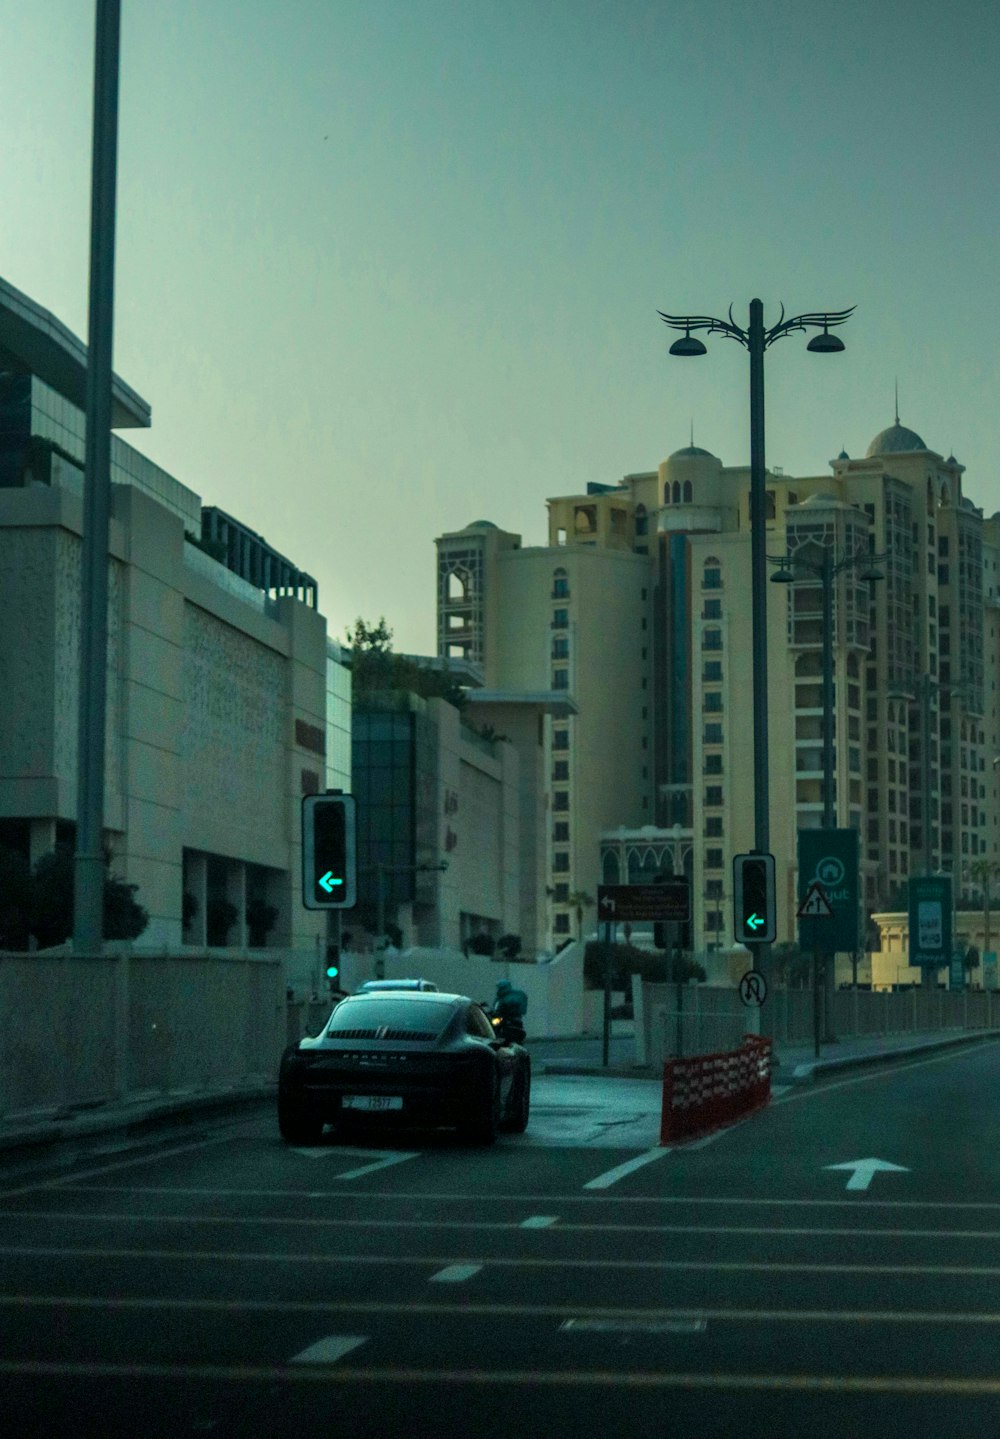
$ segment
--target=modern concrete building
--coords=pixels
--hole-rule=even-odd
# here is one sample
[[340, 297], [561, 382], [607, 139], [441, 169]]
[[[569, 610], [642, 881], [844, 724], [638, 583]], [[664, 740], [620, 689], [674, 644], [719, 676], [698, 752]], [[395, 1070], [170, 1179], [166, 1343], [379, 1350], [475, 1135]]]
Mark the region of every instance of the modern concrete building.
[[[754, 834], [749, 474], [692, 445], [672, 455], [656, 469], [549, 501], [549, 545], [524, 549], [518, 537], [482, 521], [438, 538], [438, 652], [482, 664], [486, 686], [513, 692], [549, 687], [573, 700], [576, 711], [545, 727], [545, 770], [551, 801], [548, 862], [553, 943], [575, 932], [575, 892], [595, 893], [598, 882], [638, 882], [664, 867], [689, 875], [692, 898], [691, 946], [705, 949], [730, 945], [732, 855], [752, 848]], [[1000, 663], [1000, 514], [988, 522], [962, 493], [962, 465], [931, 450], [896, 418], [859, 459], [838, 455], [828, 475], [795, 479], [775, 469], [766, 475], [768, 554], [815, 559], [831, 543], [837, 559], [853, 553], [886, 553], [883, 582], [869, 587], [855, 567], [836, 576], [833, 587], [836, 823], [860, 832], [865, 913], [889, 909], [922, 863], [926, 824], [933, 866], [955, 874], [956, 895], [977, 893], [969, 863], [1000, 854], [998, 778], [991, 765], [1000, 748], [996, 685]], [[778, 876], [778, 939], [796, 938], [796, 831], [822, 824], [822, 587], [817, 579], [768, 587], [770, 826]], [[929, 767], [930, 815], [921, 812], [925, 764]]]
[[[134, 884], [151, 920], [135, 948], [248, 943], [312, 952], [325, 935], [326, 917], [305, 910], [301, 901], [300, 805], [303, 794], [328, 787], [350, 788], [350, 679], [317, 608], [316, 584], [230, 516], [202, 508], [199, 496], [136, 451], [117, 433], [112, 436], [105, 836], [117, 875]], [[0, 583], [6, 619], [0, 637], [0, 684], [6, 719], [0, 730], [0, 840], [35, 861], [59, 841], [72, 842], [75, 834], [86, 348], [58, 320], [12, 287], [0, 281]], [[150, 425], [150, 406], [116, 376], [112, 420], [117, 431]], [[236, 919], [227, 925], [224, 901], [235, 907]]]

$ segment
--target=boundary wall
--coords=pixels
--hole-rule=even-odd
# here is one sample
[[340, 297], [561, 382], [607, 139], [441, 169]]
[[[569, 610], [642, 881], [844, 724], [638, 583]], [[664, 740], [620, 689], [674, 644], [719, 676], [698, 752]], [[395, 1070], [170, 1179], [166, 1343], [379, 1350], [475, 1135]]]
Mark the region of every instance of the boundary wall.
[[283, 954], [191, 949], [180, 953], [135, 953], [126, 945], [107, 944], [103, 956], [81, 956], [66, 950], [0, 954], [0, 1119], [63, 1118], [76, 1111], [160, 1097], [223, 1091], [275, 1082], [286, 1035], [286, 992]]

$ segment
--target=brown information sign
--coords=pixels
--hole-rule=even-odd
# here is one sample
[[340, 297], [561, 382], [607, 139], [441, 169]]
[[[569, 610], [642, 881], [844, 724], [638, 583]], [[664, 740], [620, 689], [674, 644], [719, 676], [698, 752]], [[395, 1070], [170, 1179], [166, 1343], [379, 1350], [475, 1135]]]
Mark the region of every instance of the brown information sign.
[[614, 923], [644, 921], [687, 921], [690, 916], [690, 898], [688, 881], [682, 877], [675, 877], [660, 883], [643, 885], [598, 886], [598, 920], [604, 923]]

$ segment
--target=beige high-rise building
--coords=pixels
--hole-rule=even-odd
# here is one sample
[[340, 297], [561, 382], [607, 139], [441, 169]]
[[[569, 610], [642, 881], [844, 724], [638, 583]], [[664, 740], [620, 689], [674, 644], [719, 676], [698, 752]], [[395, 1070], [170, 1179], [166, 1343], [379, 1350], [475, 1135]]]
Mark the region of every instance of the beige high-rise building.
[[[481, 666], [488, 690], [560, 692], [577, 707], [542, 726], [550, 809], [548, 864], [553, 944], [577, 933], [577, 891], [595, 896], [598, 882], [648, 878], [661, 866], [665, 841], [692, 884], [691, 946], [699, 951], [731, 942], [731, 856], [754, 845], [752, 632], [748, 467], [727, 468], [708, 451], [689, 445], [651, 471], [549, 501], [549, 545], [532, 549], [484, 519], [438, 539], [438, 648]], [[836, 824], [859, 830], [865, 914], [899, 906], [908, 875], [922, 870], [927, 822], [931, 867], [954, 874], [956, 899], [979, 891], [969, 863], [1000, 856], [997, 684], [1000, 659], [1000, 514], [988, 521], [962, 493], [963, 466], [929, 448], [897, 419], [856, 459], [840, 454], [827, 475], [794, 479], [776, 470], [766, 475], [768, 556], [817, 559], [830, 544], [838, 561], [852, 554], [884, 554], [881, 583], [863, 581], [861, 564], [841, 570], [833, 584]], [[796, 831], [822, 823], [822, 587], [817, 579], [767, 587], [770, 838], [778, 873], [778, 940], [795, 939]], [[602, 836], [628, 831], [629, 874], [601, 867]], [[926, 762], [931, 815], [922, 813]], [[596, 916], [587, 906], [582, 924], [590, 932]]]

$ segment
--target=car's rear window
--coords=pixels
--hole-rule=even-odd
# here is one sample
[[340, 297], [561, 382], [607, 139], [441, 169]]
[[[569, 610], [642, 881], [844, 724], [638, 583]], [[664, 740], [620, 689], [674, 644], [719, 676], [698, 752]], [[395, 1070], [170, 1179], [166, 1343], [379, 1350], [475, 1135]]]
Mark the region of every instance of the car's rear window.
[[358, 1030], [373, 1031], [384, 1026], [398, 1035], [398, 1031], [411, 1031], [415, 1034], [440, 1034], [446, 1026], [455, 1010], [451, 1001], [416, 1001], [397, 994], [392, 996], [373, 994], [341, 1003], [331, 1017], [327, 1030], [328, 1034]]

